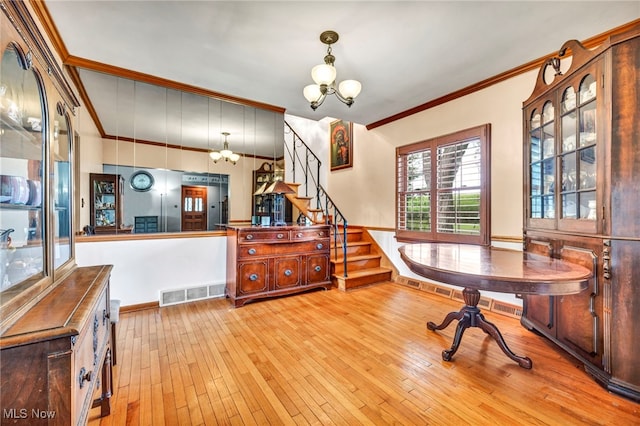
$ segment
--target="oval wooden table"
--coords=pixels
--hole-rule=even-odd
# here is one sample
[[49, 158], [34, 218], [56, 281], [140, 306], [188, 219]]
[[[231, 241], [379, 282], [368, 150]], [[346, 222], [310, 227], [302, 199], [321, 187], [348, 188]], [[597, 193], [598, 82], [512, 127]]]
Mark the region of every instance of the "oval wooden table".
[[575, 294], [587, 288], [588, 281], [593, 275], [592, 271], [580, 265], [543, 256], [520, 251], [482, 246], [445, 243], [422, 243], [420, 244], [408, 244], [399, 248], [400, 256], [412, 271], [424, 277], [441, 282], [464, 287], [463, 294], [465, 305], [460, 311], [449, 313], [440, 325], [431, 322], [427, 322], [427, 328], [432, 331], [444, 329], [455, 319], [458, 323], [451, 348], [443, 351], [442, 356], [445, 361], [450, 361], [458, 348], [465, 329], [471, 327], [478, 327], [494, 338], [504, 353], [522, 367], [529, 369], [533, 366], [530, 358], [516, 355], [509, 349], [497, 327], [485, 319], [477, 305], [480, 299], [480, 290], [519, 294], [556, 295]]

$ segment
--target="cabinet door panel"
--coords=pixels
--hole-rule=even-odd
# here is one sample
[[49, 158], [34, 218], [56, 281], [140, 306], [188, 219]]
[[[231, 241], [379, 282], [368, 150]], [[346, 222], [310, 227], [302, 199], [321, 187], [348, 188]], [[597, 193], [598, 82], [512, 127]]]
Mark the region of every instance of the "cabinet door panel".
[[254, 262], [240, 263], [238, 266], [239, 287], [238, 291], [240, 295], [259, 293], [268, 291], [268, 262], [267, 259]]
[[[598, 284], [597, 275], [590, 279], [587, 289], [577, 294], [558, 297], [557, 310], [557, 336], [559, 340], [572, 347], [587, 359], [595, 364], [600, 365], [602, 358], [603, 341], [602, 330], [602, 296]], [[597, 248], [592, 249], [565, 245], [560, 251], [561, 259], [580, 264], [595, 272], [598, 258]]]
[[301, 260], [299, 256], [294, 257], [278, 258], [274, 260], [275, 280], [275, 288], [278, 289], [293, 287], [301, 285]]
[[555, 337], [554, 296], [535, 296], [527, 295], [523, 296], [524, 302], [523, 318], [532, 322], [536, 325], [539, 330]]
[[307, 279], [308, 283], [320, 282], [329, 280], [329, 255], [313, 255], [308, 257], [307, 262]]

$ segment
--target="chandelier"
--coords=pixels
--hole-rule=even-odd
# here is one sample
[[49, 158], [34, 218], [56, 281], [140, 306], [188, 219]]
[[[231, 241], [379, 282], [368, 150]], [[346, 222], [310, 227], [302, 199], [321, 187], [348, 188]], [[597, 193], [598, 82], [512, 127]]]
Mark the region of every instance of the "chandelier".
[[228, 132], [223, 132], [221, 133], [224, 137], [223, 149], [219, 151], [213, 151], [208, 154], [216, 164], [218, 160], [224, 158], [225, 161], [230, 162], [235, 165], [239, 159], [240, 155], [231, 151], [228, 144], [227, 137], [231, 134]]
[[345, 80], [339, 83], [337, 90], [335, 81], [337, 73], [334, 64], [335, 58], [332, 54], [331, 45], [338, 41], [339, 35], [334, 31], [329, 30], [323, 32], [320, 36], [320, 42], [328, 45], [327, 54], [324, 58], [325, 63], [313, 67], [311, 74], [315, 84], [308, 85], [303, 90], [304, 95], [313, 110], [316, 110], [323, 102], [327, 95], [335, 94], [338, 99], [349, 107], [353, 104], [355, 97], [361, 92], [361, 83], [356, 80]]

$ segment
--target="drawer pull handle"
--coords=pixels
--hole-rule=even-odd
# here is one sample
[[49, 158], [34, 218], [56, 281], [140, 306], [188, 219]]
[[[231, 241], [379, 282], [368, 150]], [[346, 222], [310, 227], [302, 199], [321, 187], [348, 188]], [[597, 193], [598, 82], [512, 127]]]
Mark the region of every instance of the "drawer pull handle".
[[284, 234], [280, 233], [278, 235], [277, 233], [277, 238], [280, 239], [284, 238]]
[[321, 266], [316, 265], [314, 268], [314, 269], [316, 272], [320, 272], [322, 270]]
[[303, 234], [301, 233], [299, 233], [295, 236], [298, 238], [302, 238]]
[[252, 274], [249, 276], [249, 280], [252, 281], [256, 281], [258, 279], [258, 275], [256, 274]]
[[85, 368], [83, 367], [82, 367], [79, 374], [79, 385], [82, 389], [85, 383], [86, 382], [90, 382], [92, 379], [93, 375], [92, 374], [92, 370], [87, 372]]
[[290, 269], [286, 269], [288, 270], [285, 270], [284, 275], [288, 277], [292, 275], [292, 271]]
[[246, 237], [247, 240], [252, 240], [254, 238], [252, 234], [248, 234]]
[[324, 232], [320, 231], [319, 233], [318, 231], [318, 236], [323, 237], [324, 236]]
[[248, 254], [252, 255], [256, 254], [256, 249], [252, 248], [248, 250]]
[[322, 243], [318, 243], [316, 246], [317, 249], [322, 249], [324, 247]]

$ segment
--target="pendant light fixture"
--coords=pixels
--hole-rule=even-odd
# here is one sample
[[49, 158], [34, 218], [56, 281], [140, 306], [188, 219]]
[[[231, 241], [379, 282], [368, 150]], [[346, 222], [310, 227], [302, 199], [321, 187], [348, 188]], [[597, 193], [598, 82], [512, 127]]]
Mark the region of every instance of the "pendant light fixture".
[[230, 162], [235, 165], [239, 159], [240, 155], [232, 152], [229, 148], [227, 137], [231, 134], [228, 132], [223, 132], [221, 133], [224, 137], [223, 149], [219, 151], [213, 151], [209, 154], [212, 159], [216, 164], [218, 160], [224, 158], [225, 161]]
[[313, 79], [316, 84], [307, 85], [302, 92], [313, 110], [316, 110], [324, 101], [327, 95], [335, 94], [338, 99], [350, 107], [361, 90], [361, 83], [356, 80], [345, 80], [339, 83], [337, 89], [335, 84], [337, 72], [334, 65], [335, 58], [332, 54], [331, 45], [338, 41], [339, 35], [334, 31], [329, 30], [323, 32], [320, 36], [320, 42], [328, 45], [327, 54], [324, 58], [325, 63], [313, 67], [311, 74]]

